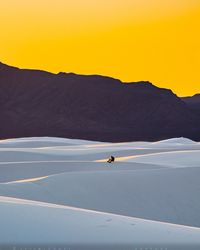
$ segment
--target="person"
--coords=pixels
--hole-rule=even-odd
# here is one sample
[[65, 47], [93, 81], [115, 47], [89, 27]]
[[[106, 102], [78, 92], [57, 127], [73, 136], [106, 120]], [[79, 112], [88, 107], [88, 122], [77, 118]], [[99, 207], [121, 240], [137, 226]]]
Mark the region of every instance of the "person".
[[111, 155], [107, 162], [110, 163], [114, 162], [115, 161], [115, 157]]

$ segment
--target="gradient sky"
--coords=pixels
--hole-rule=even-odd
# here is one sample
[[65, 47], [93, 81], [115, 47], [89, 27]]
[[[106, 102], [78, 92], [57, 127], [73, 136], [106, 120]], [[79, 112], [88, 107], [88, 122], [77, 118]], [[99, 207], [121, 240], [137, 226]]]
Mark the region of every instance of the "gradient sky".
[[0, 61], [7, 64], [24, 68], [34, 68], [57, 72], [61, 71], [85, 74], [98, 74], [111, 76], [126, 81], [149, 80], [158, 86], [172, 89], [179, 96], [193, 95], [200, 92], [200, 0], [5, 0], [0, 2], [0, 22], [1, 26], [0, 35]]

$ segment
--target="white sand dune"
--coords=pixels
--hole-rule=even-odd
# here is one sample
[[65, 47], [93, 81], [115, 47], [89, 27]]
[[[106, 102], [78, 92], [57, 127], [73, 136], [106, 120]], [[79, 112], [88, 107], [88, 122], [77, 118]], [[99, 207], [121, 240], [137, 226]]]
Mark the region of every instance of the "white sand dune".
[[65, 146], [89, 144], [90, 145], [97, 144], [98, 142], [89, 141], [83, 140], [73, 139], [73, 140], [65, 138], [51, 137], [30, 137], [26, 138], [22, 138], [10, 139], [1, 140], [0, 143], [0, 147], [23, 147], [27, 148], [27, 147], [31, 148], [40, 147], [46, 147], [44, 146], [50, 147], [51, 145], [55, 147], [56, 146]]
[[134, 156], [127, 159], [127, 162], [133, 162], [151, 164], [168, 166], [175, 167], [200, 167], [200, 150], [183, 150], [181, 151], [176, 151], [160, 153], [156, 153], [144, 155], [137, 157]]
[[32, 180], [28, 180], [17, 182], [4, 184], [0, 184], [0, 195], [29, 199], [73, 206], [130, 216], [173, 223], [200, 227], [200, 220], [199, 213], [200, 209], [199, 192], [199, 184], [200, 168], [158, 169], [112, 170], [112, 171], [105, 169], [101, 171], [84, 171], [70, 172], [49, 176], [36, 181]]
[[4, 225], [0, 235], [0, 241], [3, 246], [12, 245], [14, 246], [23, 245], [24, 247], [37, 246], [49, 247], [51, 245], [70, 247], [74, 249], [129, 249], [134, 246], [140, 249], [151, 246], [154, 249], [189, 250], [197, 250], [200, 243], [200, 229], [170, 224], [162, 223], [140, 219], [114, 215], [81, 209], [31, 201], [15, 199], [6, 197], [0, 197], [0, 207], [1, 225]]
[[195, 144], [195, 142], [190, 139], [182, 137], [178, 137], [180, 138], [176, 138], [168, 139], [164, 140], [153, 143], [154, 144], [160, 144], [158, 145], [163, 144], [174, 144], [178, 145], [183, 144], [181, 145], [190, 144]]
[[[199, 198], [200, 192], [199, 180], [200, 172], [200, 144], [185, 138], [175, 138], [154, 143], [146, 142], [108, 143], [95, 142], [57, 138], [37, 137], [5, 140], [0, 141], [0, 201], [0, 222], [6, 230], [0, 230], [0, 245], [16, 241], [20, 243], [45, 243], [76, 244], [87, 245], [85, 249], [89, 249], [87, 244], [91, 243], [91, 249], [113, 249], [121, 249], [130, 245], [141, 247], [158, 246], [168, 250], [185, 249], [200, 249], [200, 220], [199, 214], [200, 208], [200, 202]], [[106, 159], [113, 154], [116, 158], [115, 164], [107, 164]], [[107, 225], [103, 220], [109, 216], [113, 217], [111, 224]], [[43, 242], [39, 240], [40, 232], [44, 232]], [[13, 232], [8, 236], [8, 230], [12, 227]], [[95, 213], [91, 211], [86, 211], [82, 208], [101, 212]], [[137, 222], [138, 227], [129, 226]], [[21, 222], [22, 230], [17, 231]], [[7, 197], [21, 198], [26, 200], [21, 200]], [[164, 222], [179, 224], [175, 226]], [[183, 225], [191, 226], [196, 228], [183, 227]], [[95, 243], [103, 248], [94, 247]], [[143, 219], [153, 220], [158, 222], [147, 221]], [[104, 212], [113, 213], [108, 215]], [[47, 202], [46, 206], [42, 202]]]
[[16, 181], [20, 179], [27, 179], [56, 174], [63, 173], [73, 172], [98, 171], [103, 171], [110, 172], [120, 170], [133, 170], [156, 169], [163, 168], [163, 166], [139, 163], [119, 162], [115, 163], [114, 168], [110, 165], [104, 162], [81, 161], [55, 160], [50, 161], [33, 161], [11, 162], [6, 162], [0, 163], [0, 183]]

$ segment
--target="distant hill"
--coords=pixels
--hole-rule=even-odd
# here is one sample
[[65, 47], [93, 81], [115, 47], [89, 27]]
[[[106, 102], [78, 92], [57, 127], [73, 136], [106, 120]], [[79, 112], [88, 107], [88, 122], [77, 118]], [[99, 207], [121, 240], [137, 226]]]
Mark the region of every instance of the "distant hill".
[[20, 69], [0, 63], [0, 138], [6, 138], [36, 136], [52, 136], [116, 142], [125, 141], [141, 140], [146, 141], [153, 141], [175, 137], [186, 137], [195, 140], [200, 140], [200, 116], [195, 110], [190, 108], [187, 101], [176, 96], [171, 90], [159, 88], [145, 81], [130, 83], [124, 83], [119, 80], [108, 77], [96, 75], [79, 75], [72, 73], [62, 73], [54, 74], [47, 72], [38, 70]]
[[182, 97], [181, 99], [194, 111], [199, 115], [200, 115], [200, 94], [195, 94], [194, 96], [188, 97]]

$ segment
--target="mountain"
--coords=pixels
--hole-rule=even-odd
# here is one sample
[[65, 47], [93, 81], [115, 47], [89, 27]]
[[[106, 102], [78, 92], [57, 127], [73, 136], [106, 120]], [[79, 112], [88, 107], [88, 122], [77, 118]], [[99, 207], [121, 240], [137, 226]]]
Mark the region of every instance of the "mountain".
[[52, 136], [116, 142], [139, 140], [152, 141], [182, 136], [195, 140], [200, 140], [200, 116], [181, 99], [167, 89], [159, 88], [150, 83], [145, 81], [130, 83], [124, 83], [119, 80], [108, 77], [96, 75], [79, 75], [72, 73], [62, 73], [55, 74], [38, 70], [21, 69], [0, 63], [0, 139], [17, 137], [40, 136]]
[[194, 96], [188, 97], [182, 97], [181, 99], [194, 111], [199, 115], [200, 115], [200, 94], [195, 94]]
[[196, 94], [190, 97], [182, 97], [181, 99], [186, 102], [189, 103], [193, 103], [200, 104], [200, 94]]

